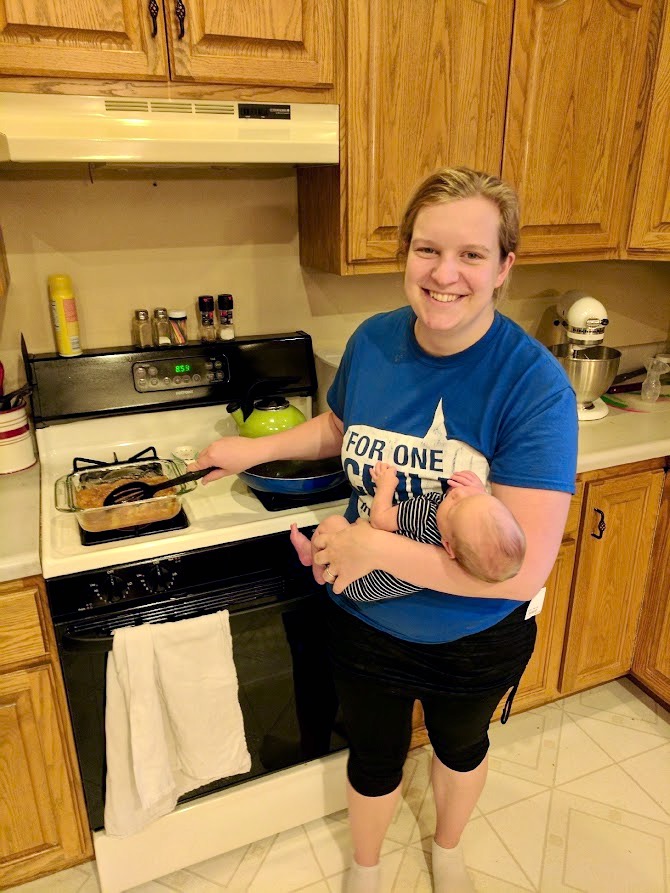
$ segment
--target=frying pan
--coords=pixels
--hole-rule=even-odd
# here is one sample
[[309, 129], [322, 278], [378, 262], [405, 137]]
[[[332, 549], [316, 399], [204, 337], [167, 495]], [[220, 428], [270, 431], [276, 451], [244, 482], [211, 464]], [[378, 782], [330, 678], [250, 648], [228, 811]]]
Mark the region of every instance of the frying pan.
[[293, 494], [304, 494], [325, 491], [344, 482], [347, 477], [342, 468], [340, 456], [317, 460], [280, 460], [256, 465], [238, 475], [251, 489], [270, 493]]

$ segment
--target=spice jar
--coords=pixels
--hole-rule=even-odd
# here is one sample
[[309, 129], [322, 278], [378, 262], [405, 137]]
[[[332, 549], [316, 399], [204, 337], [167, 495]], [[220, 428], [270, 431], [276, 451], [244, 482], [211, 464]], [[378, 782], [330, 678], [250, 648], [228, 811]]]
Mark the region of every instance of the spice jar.
[[153, 346], [153, 339], [152, 328], [148, 310], [144, 309], [139, 309], [135, 311], [132, 323], [132, 344], [141, 348], [148, 348]]
[[170, 330], [170, 335], [171, 343], [177, 345], [184, 345], [187, 341], [187, 315], [185, 311], [181, 310], [169, 310], [168, 315]]
[[216, 328], [214, 318], [214, 300], [212, 295], [203, 295], [198, 298], [198, 305], [200, 313], [200, 323], [199, 328], [201, 341], [206, 342], [216, 341]]
[[225, 341], [234, 339], [235, 335], [233, 320], [233, 297], [229, 294], [220, 294], [218, 297], [218, 316], [219, 320], [218, 333], [219, 339]]
[[166, 308], [155, 308], [152, 322], [153, 340], [154, 346], [159, 347], [165, 347], [170, 345], [170, 333], [169, 322]]

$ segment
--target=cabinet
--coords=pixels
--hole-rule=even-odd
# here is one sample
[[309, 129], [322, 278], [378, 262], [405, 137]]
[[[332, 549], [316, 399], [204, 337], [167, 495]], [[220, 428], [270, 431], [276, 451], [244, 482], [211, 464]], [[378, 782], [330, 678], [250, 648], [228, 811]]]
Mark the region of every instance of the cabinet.
[[627, 674], [632, 666], [636, 631], [645, 588], [664, 475], [662, 460], [586, 474], [583, 518], [578, 547], [560, 688], [561, 694], [569, 694]]
[[46, 3], [39, 0], [0, 0], [0, 72], [7, 75], [110, 78], [173, 81], [316, 87], [333, 83], [334, 0], [227, 0], [226, 4], [210, 0], [86, 0]]
[[502, 174], [519, 192], [522, 211], [521, 254], [523, 258], [578, 255], [580, 259], [617, 256], [627, 189], [626, 171], [632, 153], [638, 97], [645, 72], [645, 55], [653, 0], [618, 2], [517, 0], [515, 13]]
[[653, 549], [647, 588], [638, 628], [638, 634], [633, 661], [632, 675], [654, 695], [670, 707], [670, 473], [666, 472]]
[[661, 40], [643, 152], [628, 244], [629, 256], [638, 256], [639, 252], [644, 252], [644, 256], [670, 259], [670, 3], [665, 8]]
[[340, 169], [311, 168], [298, 171], [301, 263], [339, 273], [396, 271], [397, 227], [411, 187], [440, 164], [457, 163], [499, 171], [502, 148], [505, 101], [511, 39], [513, 0], [375, 0], [350, 0], [347, 4], [345, 81], [340, 87], [342, 144]]
[[49, 874], [91, 858], [92, 851], [60, 670], [42, 582], [38, 577], [0, 584], [0, 887], [20, 884], [44, 874]]

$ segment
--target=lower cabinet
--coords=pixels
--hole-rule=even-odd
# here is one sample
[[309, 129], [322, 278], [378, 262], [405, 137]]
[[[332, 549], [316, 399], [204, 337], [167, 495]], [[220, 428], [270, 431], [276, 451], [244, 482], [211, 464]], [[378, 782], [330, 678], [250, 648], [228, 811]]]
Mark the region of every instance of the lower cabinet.
[[92, 850], [62, 680], [42, 583], [38, 577], [0, 584], [0, 888], [20, 884], [92, 858]]
[[583, 518], [578, 547], [560, 688], [562, 695], [585, 689], [627, 674], [632, 667], [638, 621], [645, 590], [664, 477], [663, 460], [618, 467], [584, 475], [586, 485]]
[[633, 660], [632, 675], [657, 698], [670, 707], [670, 473], [666, 471], [663, 492], [656, 530], [647, 587], [638, 628], [638, 633]]

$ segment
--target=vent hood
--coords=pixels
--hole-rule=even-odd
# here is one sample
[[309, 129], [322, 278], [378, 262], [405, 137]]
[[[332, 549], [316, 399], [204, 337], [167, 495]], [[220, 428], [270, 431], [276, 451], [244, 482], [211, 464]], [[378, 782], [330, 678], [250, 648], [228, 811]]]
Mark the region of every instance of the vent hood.
[[154, 99], [0, 93], [0, 162], [73, 162], [135, 164], [337, 164], [339, 159], [339, 117], [337, 105], [300, 103], [251, 103], [228, 101]]

